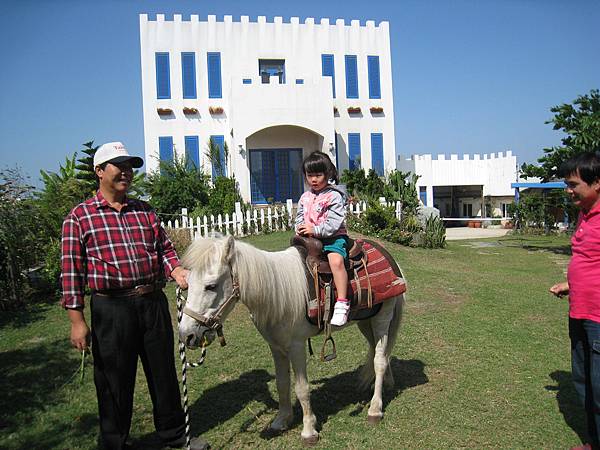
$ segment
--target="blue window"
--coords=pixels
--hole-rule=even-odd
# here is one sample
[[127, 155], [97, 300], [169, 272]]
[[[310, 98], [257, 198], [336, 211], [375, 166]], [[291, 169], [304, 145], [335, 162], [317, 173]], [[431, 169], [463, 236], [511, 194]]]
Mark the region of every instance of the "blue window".
[[348, 133], [348, 143], [349, 165], [349, 170], [359, 169], [361, 165], [360, 158], [361, 158], [361, 154], [360, 133]]
[[242, 80], [243, 84], [252, 84], [252, 79], [248, 78], [245, 78]]
[[296, 79], [296, 84], [304, 84], [304, 79]]
[[346, 98], [351, 99], [359, 99], [358, 82], [357, 59], [356, 55], [345, 55], [346, 82]]
[[224, 144], [224, 135], [212, 135], [210, 138], [212, 144], [217, 146], [218, 150], [218, 161], [211, 161], [212, 169], [212, 176], [213, 180], [219, 176], [227, 176], [227, 165]]
[[186, 163], [189, 168], [193, 167], [200, 168], [199, 145], [199, 140], [198, 136], [185, 136], [185, 145]]
[[268, 84], [271, 82], [271, 78], [274, 77], [277, 79], [279, 84], [285, 84], [285, 60], [259, 59], [259, 75], [261, 79], [262, 84]]
[[334, 57], [333, 54], [322, 54], [322, 75], [331, 77], [332, 86], [333, 98], [336, 98], [335, 81]]
[[383, 137], [382, 133], [371, 133], [371, 149], [372, 167], [376, 172], [379, 176], [383, 176], [384, 172], [383, 155]]
[[170, 88], [170, 74], [169, 53], [155, 53], [156, 78], [157, 98], [160, 99], [171, 99]]
[[196, 79], [195, 56], [194, 52], [181, 52], [182, 77], [183, 99], [197, 99], [196, 86]]
[[[160, 162], [164, 161], [169, 162], [173, 160], [173, 136], [160, 136], [159, 139], [159, 158]], [[161, 171], [162, 174], [162, 168]]]
[[[420, 186], [419, 189], [419, 197], [421, 201], [424, 206], [427, 206], [427, 197], [426, 186]], [[465, 206], [463, 203], [463, 212], [464, 210], [463, 216], [467, 216], [466, 211], [464, 207]]]
[[221, 66], [221, 56], [219, 52], [209, 52], [207, 56], [208, 82], [209, 98], [222, 98]]
[[381, 99], [380, 77], [380, 73], [379, 56], [368, 56], [368, 69], [369, 91], [369, 99]]
[[294, 149], [280, 148], [278, 149], [257, 149], [249, 151], [250, 165], [251, 199], [253, 204], [262, 204], [276, 202], [285, 202], [288, 198], [297, 202], [303, 191], [304, 184], [301, 167], [302, 163], [302, 149]]

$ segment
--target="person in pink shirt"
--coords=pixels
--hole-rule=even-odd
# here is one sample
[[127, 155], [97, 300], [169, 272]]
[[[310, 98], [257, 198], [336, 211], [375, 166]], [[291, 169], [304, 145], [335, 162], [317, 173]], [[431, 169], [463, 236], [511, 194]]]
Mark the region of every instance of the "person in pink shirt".
[[585, 408], [590, 443], [572, 448], [582, 450], [600, 449], [600, 267], [600, 152], [583, 153], [567, 161], [560, 169], [561, 175], [565, 177], [566, 191], [580, 211], [576, 227], [571, 240], [572, 254], [567, 273], [567, 281], [555, 284], [550, 288], [550, 292], [559, 297], [569, 294], [569, 334], [571, 342], [572, 377], [577, 392]]
[[319, 151], [315, 151], [306, 157], [303, 162], [302, 168], [305, 179], [310, 188], [299, 198], [295, 226], [296, 231], [299, 235], [319, 238], [323, 243], [323, 249], [327, 256], [337, 291], [337, 297], [331, 321], [331, 325], [342, 326], [346, 324], [350, 307], [350, 303], [347, 297], [348, 278], [345, 266], [345, 260], [348, 256], [348, 238], [345, 223], [347, 199], [347, 194], [343, 188], [334, 184], [338, 182], [337, 170], [327, 154]]

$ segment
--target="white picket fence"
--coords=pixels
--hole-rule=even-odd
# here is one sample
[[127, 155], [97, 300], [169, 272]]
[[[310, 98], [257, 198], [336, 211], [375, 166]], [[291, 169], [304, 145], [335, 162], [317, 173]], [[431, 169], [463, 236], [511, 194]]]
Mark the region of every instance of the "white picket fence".
[[[292, 230], [294, 223], [296, 210], [291, 199], [288, 199], [285, 205], [281, 205], [262, 207], [253, 207], [245, 211], [241, 211], [241, 203], [236, 203], [235, 212], [222, 214], [191, 218], [189, 217], [187, 208], [182, 208], [181, 217], [177, 219], [163, 222], [163, 226], [170, 229], [189, 229], [191, 239], [198, 237], [205, 237], [214, 232], [239, 237], [262, 234], [274, 231]], [[364, 202], [348, 205], [348, 213], [359, 217], [366, 209], [368, 205]], [[387, 202], [384, 198], [380, 198], [381, 204], [388, 206], [394, 205], [396, 217], [401, 219], [401, 202]]]

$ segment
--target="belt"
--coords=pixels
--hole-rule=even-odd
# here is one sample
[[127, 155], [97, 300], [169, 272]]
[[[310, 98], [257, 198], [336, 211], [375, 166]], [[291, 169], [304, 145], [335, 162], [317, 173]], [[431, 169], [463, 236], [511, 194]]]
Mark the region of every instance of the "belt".
[[97, 290], [93, 291], [94, 294], [105, 297], [134, 297], [146, 295], [160, 290], [164, 288], [166, 284], [165, 282], [158, 282], [150, 284], [140, 285], [131, 288], [121, 289], [117, 289]]

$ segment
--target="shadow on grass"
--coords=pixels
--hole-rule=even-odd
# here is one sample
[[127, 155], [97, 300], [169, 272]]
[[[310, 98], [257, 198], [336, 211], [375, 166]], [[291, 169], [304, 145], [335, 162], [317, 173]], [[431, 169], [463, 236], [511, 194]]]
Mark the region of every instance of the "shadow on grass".
[[0, 329], [10, 326], [10, 327], [17, 328], [25, 327], [35, 322], [46, 319], [48, 308], [58, 308], [58, 301], [54, 296], [48, 299], [48, 300], [34, 304], [27, 304], [23, 309], [8, 311], [3, 311], [0, 315]]
[[[364, 413], [366, 422], [366, 408], [373, 394], [372, 390], [362, 391], [356, 389], [360, 367], [355, 370], [342, 373], [330, 378], [325, 378], [311, 381], [311, 384], [322, 384], [317, 389], [311, 389], [311, 402], [313, 411], [317, 417], [318, 424], [317, 428], [321, 429], [330, 416], [334, 416], [349, 405], [356, 405], [355, 409], [349, 415], [356, 416]], [[396, 385], [391, 389], [385, 389], [383, 397], [384, 409], [391, 401], [395, 399], [406, 389], [425, 384], [429, 381], [424, 371], [425, 364], [419, 360], [400, 360], [393, 356], [390, 362]], [[295, 426], [302, 422], [302, 411], [297, 401], [294, 410], [294, 420], [291, 427]], [[262, 437], [269, 440], [272, 436], [267, 433], [263, 433]]]
[[[255, 412], [255, 417], [243, 424], [240, 431], [247, 429], [263, 414], [278, 408], [278, 403], [272, 397], [267, 383], [275, 377], [262, 369], [257, 369], [241, 374], [237, 379], [226, 382], [204, 391], [199, 399], [189, 409], [190, 413], [191, 429], [192, 436], [200, 435], [237, 415], [249, 403], [253, 401], [261, 402], [264, 406], [262, 410]], [[160, 441], [156, 433], [150, 433], [133, 442], [135, 448], [146, 449], [155, 449], [162, 448]]]
[[570, 372], [562, 371], [553, 371], [549, 376], [558, 384], [554, 385], [546, 386], [546, 390], [557, 391], [557, 401], [560, 411], [564, 418], [566, 424], [578, 435], [582, 442], [588, 442], [584, 411], [572, 381], [572, 376]]
[[513, 237], [511, 238], [505, 238], [497, 242], [506, 247], [515, 247], [522, 248], [528, 251], [541, 251], [550, 252], [556, 254], [571, 256], [571, 247], [569, 243], [565, 243], [565, 244], [553, 242], [547, 239], [537, 239], [530, 237], [521, 238], [517, 237]]
[[50, 342], [37, 344], [34, 348], [30, 347], [0, 353], [0, 423], [0, 431], [3, 436], [14, 434], [22, 448], [47, 448], [59, 446], [72, 436], [88, 436], [97, 426], [97, 420], [94, 415], [84, 414], [77, 418], [77, 423], [73, 423], [69, 417], [63, 423], [59, 419], [47, 418], [42, 426], [30, 427], [32, 417], [37, 417], [47, 410], [52, 410], [53, 406], [69, 402], [66, 383], [75, 382], [73, 377], [79, 365], [77, 359], [73, 357], [74, 353], [69, 351], [64, 340], [57, 340]]

